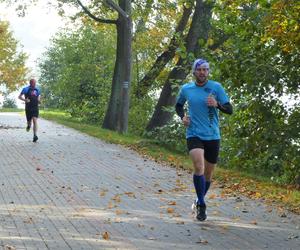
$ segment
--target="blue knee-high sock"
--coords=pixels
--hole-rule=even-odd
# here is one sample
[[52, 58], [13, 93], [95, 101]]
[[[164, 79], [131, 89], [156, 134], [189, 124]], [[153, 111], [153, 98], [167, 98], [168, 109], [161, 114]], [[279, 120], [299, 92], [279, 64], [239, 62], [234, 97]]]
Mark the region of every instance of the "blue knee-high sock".
[[211, 183], [210, 181], [206, 181], [205, 184], [205, 194], [204, 194], [205, 196], [210, 187]]
[[194, 184], [198, 199], [197, 203], [200, 205], [205, 205], [204, 199], [205, 191], [205, 179], [204, 175], [195, 175], [194, 173], [193, 178]]

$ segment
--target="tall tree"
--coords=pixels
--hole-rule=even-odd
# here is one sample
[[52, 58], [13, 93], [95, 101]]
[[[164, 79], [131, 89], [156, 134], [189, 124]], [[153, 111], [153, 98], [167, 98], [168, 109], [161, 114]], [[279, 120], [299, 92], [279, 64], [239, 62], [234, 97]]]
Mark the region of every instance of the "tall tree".
[[9, 23], [0, 20], [0, 85], [4, 85], [8, 91], [13, 91], [22, 84], [25, 80], [27, 69], [25, 65], [25, 62], [27, 58], [26, 54], [18, 49], [18, 41], [13, 37], [13, 33], [9, 29]]
[[45, 94], [45, 98], [43, 104], [49, 107], [61, 108], [69, 111], [72, 116], [77, 117], [85, 121], [96, 123], [103, 122], [104, 117], [111, 90], [111, 80], [114, 64], [114, 58], [111, 57], [115, 50], [114, 40], [115, 42], [115, 33], [103, 25], [96, 27], [89, 22], [82, 25], [75, 30], [62, 30], [52, 38], [50, 45], [40, 59], [39, 67], [41, 73], [40, 82], [42, 82], [42, 90]]
[[[119, 0], [119, 5], [115, 4], [112, 0], [106, 0], [107, 4], [118, 13], [118, 19], [114, 20], [100, 19], [90, 12], [90, 10], [83, 5], [80, 0], [76, 0], [86, 14], [94, 20], [101, 23], [115, 24], [117, 28], [117, 44], [115, 68], [112, 83], [112, 88], [111, 95], [107, 111], [104, 118], [103, 127], [109, 129], [118, 131], [122, 133], [127, 132], [128, 126], [129, 97], [129, 92], [131, 80], [131, 73], [132, 63], [131, 54], [132, 34], [131, 7], [131, 0]], [[98, 4], [94, 2], [93, 5]]]

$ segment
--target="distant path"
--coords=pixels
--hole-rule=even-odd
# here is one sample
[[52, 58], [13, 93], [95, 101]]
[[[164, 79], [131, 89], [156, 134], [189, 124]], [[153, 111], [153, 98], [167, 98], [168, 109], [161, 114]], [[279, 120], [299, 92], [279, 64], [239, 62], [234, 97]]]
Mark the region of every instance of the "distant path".
[[[300, 249], [300, 216], [287, 213], [287, 217], [280, 217], [274, 209], [267, 207], [258, 201], [221, 195], [222, 189], [215, 187], [208, 193], [208, 221], [200, 223], [194, 220], [190, 208], [194, 195], [190, 174], [144, 159], [136, 153], [120, 146], [109, 144], [60, 125], [40, 119], [39, 140], [37, 144], [32, 143], [32, 132], [25, 132], [25, 118], [15, 113], [0, 113], [0, 246], [13, 249], [162, 249], [246, 249]], [[105, 240], [107, 234], [109, 239]]]

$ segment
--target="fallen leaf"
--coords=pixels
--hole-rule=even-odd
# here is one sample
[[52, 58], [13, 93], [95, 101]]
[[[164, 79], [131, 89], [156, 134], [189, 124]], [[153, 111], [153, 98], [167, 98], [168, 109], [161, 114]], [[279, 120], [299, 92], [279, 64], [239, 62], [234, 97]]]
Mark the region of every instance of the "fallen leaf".
[[28, 224], [32, 224], [33, 223], [33, 219], [31, 217], [23, 221], [24, 223]]
[[209, 241], [205, 240], [200, 239], [200, 240], [195, 243], [202, 244], [208, 244], [208, 242]]
[[207, 197], [210, 199], [214, 199], [218, 196], [216, 194], [212, 194]]
[[111, 209], [117, 206], [113, 205], [111, 201], [108, 203], [108, 207], [106, 208]]
[[255, 194], [256, 199], [257, 198], [261, 198], [262, 197], [261, 193], [257, 192]]
[[108, 190], [106, 189], [104, 189], [100, 191], [100, 196], [103, 196], [101, 197], [105, 196]]
[[120, 215], [126, 213], [122, 210], [117, 210], [115, 211], [116, 215]]
[[121, 218], [115, 218], [114, 222], [117, 223], [121, 223], [121, 221], [122, 223]]
[[221, 227], [223, 228], [221, 229], [228, 230], [229, 226], [227, 225], [222, 225]]
[[102, 235], [103, 239], [105, 240], [109, 240], [110, 237], [108, 232], [104, 232]]
[[269, 213], [270, 213], [274, 210], [272, 208], [268, 208], [267, 211]]
[[116, 202], [120, 203], [121, 201], [120, 195], [116, 194], [118, 195], [116, 195], [111, 199], [114, 200]]
[[181, 217], [181, 215], [177, 213], [176, 213], [172, 216], [175, 217]]
[[176, 202], [175, 201], [172, 201], [168, 202], [168, 205], [176, 205]]
[[252, 223], [250, 224], [257, 225], [257, 221], [254, 220], [249, 223]]
[[132, 192], [125, 192], [125, 194], [129, 197], [136, 198], [135, 194]]
[[174, 209], [172, 208], [167, 208], [167, 213], [174, 213]]
[[4, 250], [16, 250], [16, 248], [14, 246], [6, 245], [5, 244]]

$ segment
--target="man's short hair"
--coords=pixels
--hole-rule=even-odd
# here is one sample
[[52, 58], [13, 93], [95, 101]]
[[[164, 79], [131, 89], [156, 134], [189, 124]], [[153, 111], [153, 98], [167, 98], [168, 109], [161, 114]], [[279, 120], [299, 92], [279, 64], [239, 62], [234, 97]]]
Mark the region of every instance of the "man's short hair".
[[199, 66], [200, 67], [201, 65], [208, 69], [209, 69], [209, 65], [208, 61], [207, 61], [204, 59], [198, 58], [200, 59], [196, 59], [193, 64], [192, 69], [193, 74]]
[[31, 84], [36, 83], [36, 80], [34, 79], [30, 79], [29, 83]]

